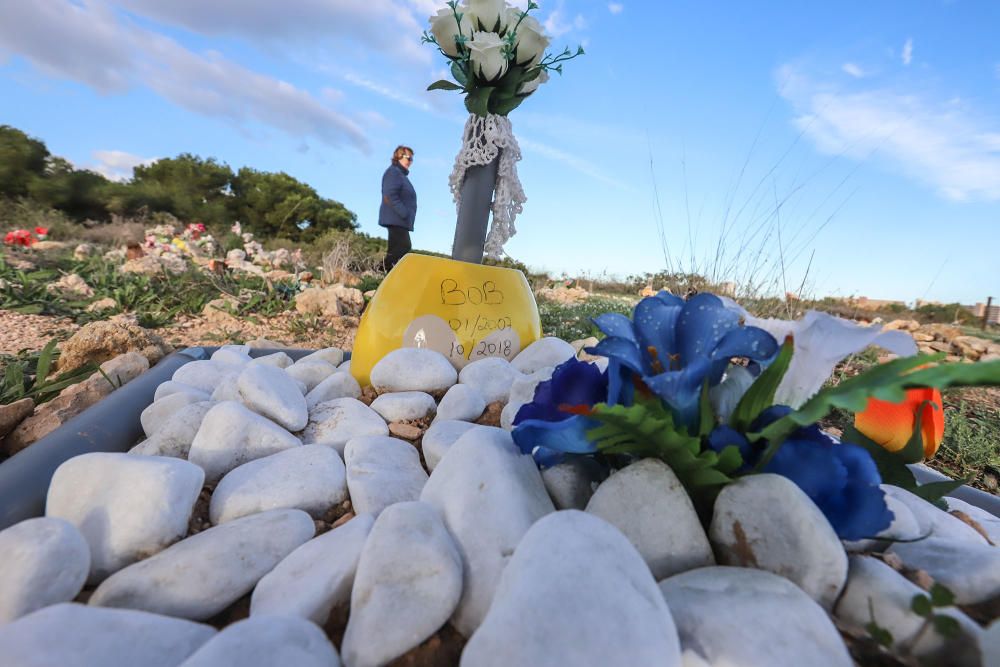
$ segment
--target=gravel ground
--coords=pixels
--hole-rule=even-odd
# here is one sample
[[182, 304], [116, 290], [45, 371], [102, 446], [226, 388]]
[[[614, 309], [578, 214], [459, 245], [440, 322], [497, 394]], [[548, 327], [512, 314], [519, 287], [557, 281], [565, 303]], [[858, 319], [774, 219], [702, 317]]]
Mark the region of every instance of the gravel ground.
[[[359, 318], [345, 317], [328, 320], [315, 318], [305, 319], [292, 311], [269, 319], [255, 317], [240, 321], [233, 318], [225, 320], [181, 316], [170, 326], [152, 330], [176, 347], [203, 345], [217, 345], [263, 338], [294, 347], [317, 348], [335, 346], [345, 349], [351, 349]], [[0, 354], [15, 354], [23, 350], [38, 351], [53, 337], [65, 340], [81, 327], [68, 319], [47, 316], [19, 314], [13, 311], [0, 309]]]
[[79, 325], [67, 319], [48, 316], [22, 314], [13, 311], [0, 309], [0, 354], [15, 354], [23, 350], [33, 351], [42, 349], [47, 342], [54, 337], [65, 339], [78, 329]]

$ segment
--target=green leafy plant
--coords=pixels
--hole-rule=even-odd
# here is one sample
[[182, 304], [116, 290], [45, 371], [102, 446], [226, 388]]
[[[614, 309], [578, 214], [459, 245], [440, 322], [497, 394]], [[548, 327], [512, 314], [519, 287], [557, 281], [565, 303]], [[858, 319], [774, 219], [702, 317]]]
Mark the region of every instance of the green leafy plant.
[[97, 369], [96, 364], [88, 364], [65, 374], [50, 377], [59, 355], [57, 348], [58, 340], [54, 339], [48, 342], [41, 351], [0, 358], [3, 370], [2, 381], [0, 388], [0, 404], [9, 404], [25, 398], [32, 398], [37, 405], [43, 403], [55, 397], [64, 389], [90, 377]]

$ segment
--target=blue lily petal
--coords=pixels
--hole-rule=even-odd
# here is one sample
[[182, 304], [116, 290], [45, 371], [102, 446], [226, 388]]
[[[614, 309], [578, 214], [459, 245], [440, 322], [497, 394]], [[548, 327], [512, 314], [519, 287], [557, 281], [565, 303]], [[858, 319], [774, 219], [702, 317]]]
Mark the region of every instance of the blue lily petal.
[[664, 290], [662, 290], [653, 297], [660, 300], [669, 306], [683, 306], [685, 300]]
[[635, 343], [623, 338], [611, 337], [602, 340], [595, 346], [585, 348], [588, 353], [606, 357], [617, 360], [624, 366], [637, 373], [645, 372], [647, 362]]
[[559, 409], [559, 405], [582, 405], [591, 406], [607, 399], [607, 376], [592, 364], [572, 358], [555, 367], [551, 378], [538, 384], [531, 402], [524, 405], [518, 410], [513, 423], [516, 425], [530, 419], [550, 421], [560, 421], [568, 418], [572, 415]]
[[531, 454], [537, 465], [542, 469], [552, 467], [561, 463], [566, 459], [566, 454], [562, 452], [544, 447], [536, 447]]
[[650, 390], [671, 407], [679, 424], [689, 426], [697, 420], [701, 387], [704, 380], [711, 369], [711, 362], [706, 358], [696, 358], [679, 371], [669, 371], [653, 376], [644, 376], [643, 380]]
[[680, 356], [680, 363], [687, 366], [694, 358], [709, 357], [726, 334], [739, 326], [739, 315], [728, 309], [718, 297], [709, 293], [700, 293], [693, 296], [685, 302], [677, 321], [677, 351]]
[[624, 366], [616, 358], [610, 358], [607, 370], [608, 385], [607, 394], [607, 404], [612, 406], [620, 404], [627, 406], [632, 405], [634, 395], [633, 374], [632, 370]]
[[713, 366], [709, 381], [711, 385], [719, 384], [731, 358], [736, 357], [744, 357], [759, 361], [768, 360], [776, 355], [779, 347], [773, 336], [762, 329], [747, 326], [735, 328], [726, 333], [711, 352], [710, 357], [713, 361]]
[[[641, 300], [635, 307], [633, 313], [633, 321], [640, 350], [644, 356], [649, 355], [650, 348], [655, 349], [656, 360], [660, 362], [662, 370], [670, 369], [670, 357], [676, 353], [676, 338], [677, 322], [683, 306], [679, 305], [670, 305], [663, 299], [655, 297], [648, 297]], [[650, 360], [646, 365], [651, 370]]]
[[837, 443], [828, 437], [815, 437], [818, 432], [811, 429], [801, 429], [785, 440], [774, 457], [765, 468], [765, 472], [780, 474], [788, 478], [803, 490], [823, 513], [841, 539], [852, 540], [875, 536], [890, 525], [893, 515], [885, 503], [884, 494], [878, 486], [881, 480], [868, 452], [855, 445]]
[[636, 342], [632, 321], [624, 315], [619, 313], [604, 313], [591, 319], [602, 333], [609, 337], [617, 337]]
[[556, 422], [537, 420], [523, 421], [514, 428], [511, 436], [522, 452], [534, 454], [537, 448], [563, 453], [584, 454], [596, 453], [598, 447], [586, 437], [586, 431], [600, 425], [596, 422], [580, 415], [574, 415], [568, 419]]

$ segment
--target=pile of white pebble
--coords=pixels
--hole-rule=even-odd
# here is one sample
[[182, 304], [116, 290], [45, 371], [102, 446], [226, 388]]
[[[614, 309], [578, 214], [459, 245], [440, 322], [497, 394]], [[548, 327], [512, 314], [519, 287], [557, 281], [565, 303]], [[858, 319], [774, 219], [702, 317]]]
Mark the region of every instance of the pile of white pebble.
[[[959, 666], [1000, 665], [1000, 626], [969, 615], [996, 608], [1000, 585], [1000, 518], [954, 499], [947, 501], [967, 522], [893, 486], [884, 486], [896, 521], [876, 539], [844, 544], [802, 490], [781, 475], [748, 475], [722, 491], [707, 531], [674, 473], [660, 460], [643, 459], [613, 473], [585, 457], [541, 471], [510, 439], [514, 414], [577, 348], [557, 338], [542, 338], [509, 361], [493, 357], [456, 369], [437, 351], [409, 348], [392, 351], [372, 369], [370, 389], [358, 386], [340, 349], [323, 349], [295, 362], [283, 351], [252, 359], [247, 346], [223, 346], [209, 360], [188, 362], [161, 386], [140, 419], [147, 438], [125, 453], [90, 453], [65, 461], [52, 478], [44, 515], [0, 531], [0, 662], [4, 665], [195, 667], [438, 665], [479, 665], [852, 666], [851, 643], [867, 644], [874, 625], [892, 635], [885, 650], [903, 661]], [[915, 613], [912, 602], [932, 580], [949, 588], [958, 606], [935, 607], [931, 615]], [[933, 626], [933, 615], [951, 616], [958, 631], [942, 633]], [[457, 639], [442, 643], [444, 629]]]

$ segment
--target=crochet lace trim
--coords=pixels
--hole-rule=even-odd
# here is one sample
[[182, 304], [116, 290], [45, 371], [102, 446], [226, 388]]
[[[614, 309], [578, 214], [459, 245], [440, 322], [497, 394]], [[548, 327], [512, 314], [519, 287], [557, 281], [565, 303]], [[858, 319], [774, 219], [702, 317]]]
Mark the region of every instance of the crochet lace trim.
[[516, 234], [515, 217], [523, 211], [523, 205], [527, 200], [517, 173], [516, 163], [521, 159], [521, 151], [513, 133], [511, 123], [507, 117], [490, 114], [485, 118], [471, 114], [464, 127], [462, 147], [456, 158], [455, 164], [449, 180], [450, 187], [457, 209], [461, 203], [461, 189], [467, 169], [472, 166], [487, 165], [500, 155], [492, 212], [492, 222], [484, 247], [485, 255], [496, 260], [502, 257], [504, 244]]

